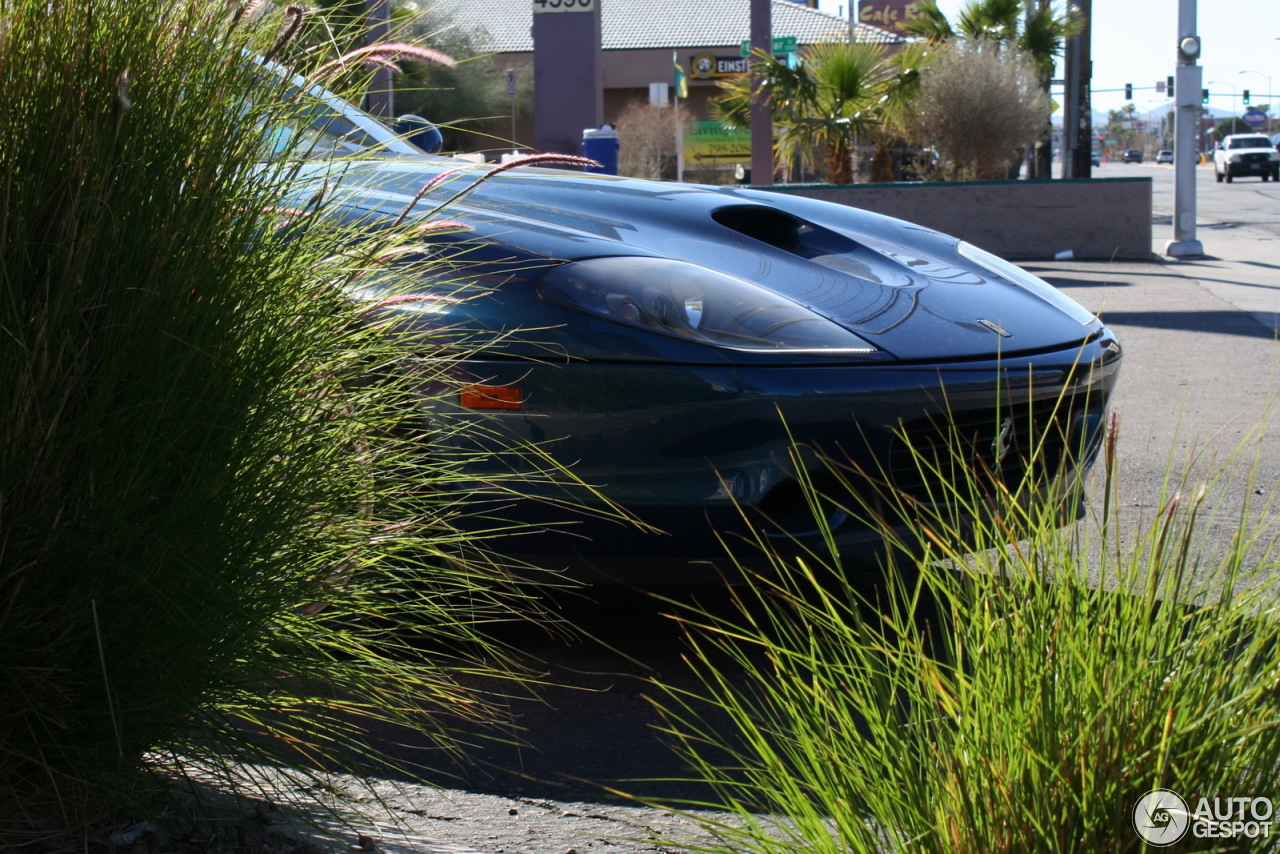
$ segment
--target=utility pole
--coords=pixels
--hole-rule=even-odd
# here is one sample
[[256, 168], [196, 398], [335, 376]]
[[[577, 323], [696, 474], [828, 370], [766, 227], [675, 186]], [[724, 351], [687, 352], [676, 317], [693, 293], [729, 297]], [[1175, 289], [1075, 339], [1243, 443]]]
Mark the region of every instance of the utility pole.
[[1177, 54], [1178, 64], [1175, 70], [1175, 95], [1176, 113], [1175, 136], [1174, 239], [1166, 244], [1165, 254], [1174, 257], [1204, 255], [1202, 244], [1196, 237], [1196, 205], [1195, 170], [1198, 159], [1197, 148], [1202, 70], [1197, 62], [1201, 52], [1201, 43], [1196, 31], [1196, 0], [1179, 0], [1179, 12]]
[[[1046, 116], [1040, 138], [1034, 143], [1031, 173], [1031, 177], [1038, 179], [1052, 179], [1053, 149], [1053, 128], [1050, 116]], [[1050, 95], [1052, 82], [1052, 74], [1046, 74], [1042, 79], [1043, 89], [1047, 99]], [[1037, 0], [1037, 8], [1040, 15], [1048, 14], [1050, 9], [1050, 0]], [[1026, 9], [1029, 23], [1033, 13], [1032, 3], [1028, 3]]]
[[1066, 55], [1065, 88], [1064, 144], [1062, 178], [1091, 178], [1093, 142], [1091, 96], [1092, 63], [1091, 58], [1091, 0], [1075, 0], [1074, 6], [1082, 21], [1081, 31], [1068, 40]]
[[[750, 119], [751, 141], [751, 184], [759, 186], [773, 186], [773, 113], [771, 104], [761, 94], [761, 77], [754, 68], [754, 57], [750, 89], [752, 93]], [[760, 51], [768, 53], [772, 47], [771, 0], [750, 0], [750, 39], [753, 52]]]
[[[387, 67], [379, 67], [374, 71], [367, 97], [367, 108], [370, 113], [381, 118], [390, 119], [394, 113], [393, 102], [393, 81], [392, 70]], [[373, 45], [388, 42], [390, 35], [390, 0], [366, 0], [368, 44]]]

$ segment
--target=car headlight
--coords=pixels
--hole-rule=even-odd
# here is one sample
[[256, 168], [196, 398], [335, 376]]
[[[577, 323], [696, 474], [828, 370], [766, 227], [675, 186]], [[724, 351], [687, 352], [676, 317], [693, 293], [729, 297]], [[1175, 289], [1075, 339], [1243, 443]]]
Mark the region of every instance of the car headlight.
[[545, 301], [656, 333], [716, 347], [741, 351], [869, 355], [880, 351], [845, 328], [799, 304], [748, 281], [682, 261], [647, 257], [607, 257], [569, 263], [549, 271], [538, 284], [538, 295]]
[[963, 241], [958, 244], [958, 252], [964, 257], [993, 273], [1033, 293], [1083, 325], [1089, 325], [1096, 320], [1096, 316], [1043, 280], [1018, 266], [972, 244]]

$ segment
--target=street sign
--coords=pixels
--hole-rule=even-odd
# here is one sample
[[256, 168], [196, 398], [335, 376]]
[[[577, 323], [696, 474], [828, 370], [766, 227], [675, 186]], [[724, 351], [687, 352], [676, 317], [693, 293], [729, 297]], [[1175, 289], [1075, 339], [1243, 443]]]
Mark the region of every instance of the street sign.
[[506, 89], [507, 97], [513, 99], [517, 97], [517, 72], [512, 69], [508, 69], [505, 73]]
[[[790, 36], [788, 37], [776, 37], [772, 39], [771, 46], [771, 53], [775, 54], [792, 53], [798, 51], [798, 37]], [[742, 41], [740, 45], [740, 55], [744, 57], [749, 56], [751, 52], [751, 41], [748, 39]]]

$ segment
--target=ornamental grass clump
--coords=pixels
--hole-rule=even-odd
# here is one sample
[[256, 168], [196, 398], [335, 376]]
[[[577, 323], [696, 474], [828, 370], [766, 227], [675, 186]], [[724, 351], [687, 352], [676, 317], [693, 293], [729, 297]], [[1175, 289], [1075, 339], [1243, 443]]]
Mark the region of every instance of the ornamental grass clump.
[[303, 108], [288, 83], [247, 57], [290, 54], [280, 34], [296, 31], [301, 8], [159, 0], [0, 0], [0, 185], [0, 771], [0, 846], [85, 847], [101, 837], [151, 767], [201, 767], [235, 780], [238, 760], [351, 770], [376, 752], [364, 735], [372, 720], [408, 727], [453, 750], [450, 720], [485, 720], [493, 708], [459, 678], [472, 672], [520, 677], [510, 658], [483, 634], [489, 622], [526, 618], [537, 598], [504, 568], [483, 558], [484, 524], [455, 525], [457, 464], [434, 455], [416, 411], [424, 389], [448, 387], [457, 336], [438, 348], [419, 330], [410, 372], [394, 331], [349, 295], [374, 286], [383, 300], [412, 299], [425, 271], [403, 244], [426, 227], [414, 216], [372, 236], [348, 233], [328, 214], [341, 189], [299, 192], [299, 161], [315, 152], [305, 134], [283, 134]]
[[[1116, 478], [1117, 434], [1111, 422], [1091, 510], [1077, 524], [1065, 525], [1059, 501], [1029, 502], [1021, 494], [1046, 482], [1036, 465], [1009, 484], [996, 473], [972, 465], [946, 496], [960, 514], [883, 487], [875, 502], [826, 495], [877, 526], [892, 546], [882, 583], [871, 588], [848, 581], [836, 553], [773, 561], [769, 574], [749, 576], [730, 615], [682, 610], [699, 689], [666, 688], [659, 698], [674, 745], [716, 794], [707, 805], [735, 814], [691, 850], [725, 852], [1137, 852], [1182, 830], [1176, 851], [1271, 851], [1261, 823], [1248, 828], [1254, 809], [1237, 828], [1203, 808], [1235, 798], [1276, 798], [1280, 743], [1280, 627], [1273, 588], [1277, 562], [1274, 507], [1254, 505], [1253, 465], [1239, 452], [1214, 465], [1203, 456], [1180, 472], [1172, 465], [1155, 516], [1137, 525], [1121, 515]], [[942, 466], [934, 448], [916, 453], [922, 471], [965, 471], [969, 454], [957, 442]], [[1161, 789], [1178, 794], [1187, 812], [1170, 811], [1167, 794], [1152, 810], [1144, 796]], [[1226, 526], [1235, 531], [1227, 541], [1210, 542], [1205, 532]], [[915, 534], [903, 535], [900, 521], [911, 520]], [[1237, 507], [1218, 496], [1243, 494]]]

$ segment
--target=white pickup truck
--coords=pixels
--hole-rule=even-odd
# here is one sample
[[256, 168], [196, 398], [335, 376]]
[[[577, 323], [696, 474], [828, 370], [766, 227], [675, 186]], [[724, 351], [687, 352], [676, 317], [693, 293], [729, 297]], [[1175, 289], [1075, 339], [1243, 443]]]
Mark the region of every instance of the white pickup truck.
[[1244, 175], [1259, 175], [1263, 181], [1280, 181], [1280, 152], [1263, 133], [1227, 135], [1214, 150], [1214, 168], [1217, 181], [1231, 183], [1233, 178]]

